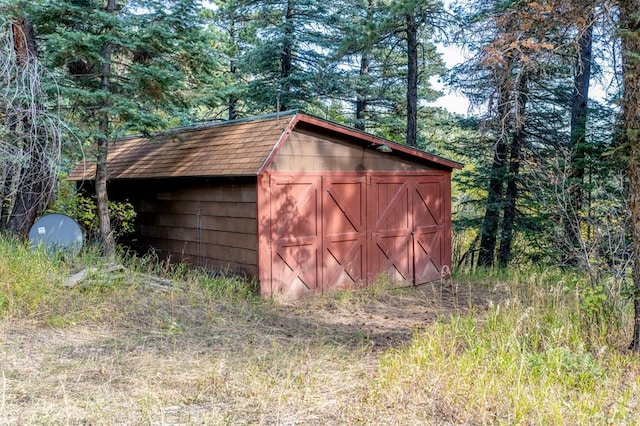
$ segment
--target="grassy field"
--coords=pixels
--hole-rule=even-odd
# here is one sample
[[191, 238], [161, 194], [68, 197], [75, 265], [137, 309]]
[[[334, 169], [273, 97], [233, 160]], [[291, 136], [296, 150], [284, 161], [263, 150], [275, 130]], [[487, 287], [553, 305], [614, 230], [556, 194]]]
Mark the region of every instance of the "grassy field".
[[[126, 261], [124, 270], [108, 271], [96, 257], [84, 256], [81, 263], [98, 267], [82, 284], [69, 289], [62, 284], [74, 268], [17, 244], [0, 240], [0, 424], [128, 424], [295, 425], [538, 424], [639, 424], [640, 361], [624, 349], [630, 341], [629, 313], [606, 314], [601, 298], [578, 277], [554, 271], [536, 270], [455, 277], [452, 282], [439, 282], [415, 288], [394, 289], [382, 283], [364, 291], [342, 293], [281, 305], [256, 298], [252, 283], [139, 261]], [[171, 286], [158, 286], [152, 275], [171, 279]]]

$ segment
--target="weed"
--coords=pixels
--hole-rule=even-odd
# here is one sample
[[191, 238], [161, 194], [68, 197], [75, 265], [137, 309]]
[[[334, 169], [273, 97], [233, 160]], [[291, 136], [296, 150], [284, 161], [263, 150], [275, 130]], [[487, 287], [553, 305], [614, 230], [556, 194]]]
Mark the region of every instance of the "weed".
[[64, 266], [61, 262], [50, 258], [43, 249], [33, 250], [28, 244], [0, 238], [0, 316], [7, 317], [26, 317], [39, 315], [52, 309], [59, 300], [60, 291], [59, 286], [63, 274]]

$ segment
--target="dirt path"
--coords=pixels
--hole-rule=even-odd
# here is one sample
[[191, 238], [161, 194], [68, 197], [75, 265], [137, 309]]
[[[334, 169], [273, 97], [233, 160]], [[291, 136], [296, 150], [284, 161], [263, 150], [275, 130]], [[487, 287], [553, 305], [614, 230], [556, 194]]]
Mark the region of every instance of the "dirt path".
[[289, 334], [298, 336], [324, 334], [332, 336], [335, 340], [345, 344], [353, 343], [369, 345], [375, 352], [409, 343], [416, 333], [439, 319], [446, 319], [455, 314], [465, 314], [471, 309], [482, 312], [499, 297], [483, 288], [475, 288], [468, 286], [454, 286], [449, 283], [443, 284], [437, 282], [413, 288], [403, 288], [360, 296], [356, 293], [338, 302], [331, 298], [323, 300], [303, 300], [282, 306], [279, 323]]

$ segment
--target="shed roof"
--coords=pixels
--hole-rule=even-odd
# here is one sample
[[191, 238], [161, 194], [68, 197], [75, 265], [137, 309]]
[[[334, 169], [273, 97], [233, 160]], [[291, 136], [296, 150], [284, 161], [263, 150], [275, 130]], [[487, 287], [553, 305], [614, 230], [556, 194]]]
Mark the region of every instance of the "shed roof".
[[[171, 177], [256, 176], [266, 167], [284, 140], [298, 126], [326, 132], [342, 137], [355, 144], [389, 145], [396, 152], [417, 162], [447, 168], [462, 168], [461, 164], [403, 145], [394, 143], [357, 130], [299, 112], [288, 112], [264, 116], [175, 129], [157, 133], [149, 137], [136, 136], [119, 139], [110, 143], [108, 157], [108, 179], [164, 178]], [[95, 180], [95, 167], [85, 161], [78, 164], [69, 176], [70, 181]]]

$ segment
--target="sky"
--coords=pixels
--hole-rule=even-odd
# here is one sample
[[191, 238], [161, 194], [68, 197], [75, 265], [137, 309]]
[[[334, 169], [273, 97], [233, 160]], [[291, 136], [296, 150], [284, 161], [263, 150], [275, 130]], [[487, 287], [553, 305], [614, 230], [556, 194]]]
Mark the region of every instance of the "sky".
[[[429, 103], [426, 105], [441, 107], [459, 115], [466, 116], [470, 116], [469, 101], [461, 94], [456, 92], [452, 89], [447, 87], [440, 81], [438, 77], [433, 77], [431, 80], [432, 87], [442, 92], [443, 96], [434, 102]], [[606, 100], [615, 95], [616, 85], [611, 83], [615, 76], [613, 71], [604, 70], [602, 75], [599, 79], [592, 78], [589, 90], [589, 99], [597, 101], [607, 103]], [[442, 45], [437, 45], [438, 50], [442, 53], [447, 69], [449, 69], [465, 61], [464, 52], [456, 47], [446, 47]]]
[[[434, 102], [427, 104], [430, 106], [434, 106], [441, 107], [459, 115], [467, 116], [469, 112], [469, 103], [467, 99], [459, 93], [457, 93], [444, 85], [438, 77], [434, 77], [430, 82], [435, 89], [443, 92], [443, 96]], [[459, 48], [453, 47], [446, 47], [442, 45], [438, 45], [437, 48], [442, 53], [447, 69], [449, 69], [463, 62], [465, 58], [463, 52]]]

